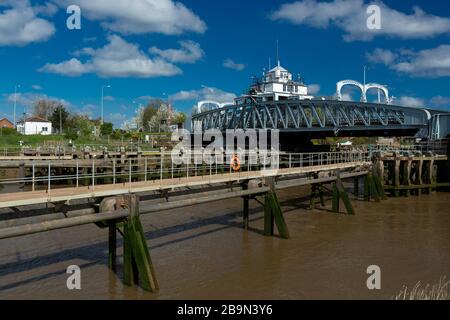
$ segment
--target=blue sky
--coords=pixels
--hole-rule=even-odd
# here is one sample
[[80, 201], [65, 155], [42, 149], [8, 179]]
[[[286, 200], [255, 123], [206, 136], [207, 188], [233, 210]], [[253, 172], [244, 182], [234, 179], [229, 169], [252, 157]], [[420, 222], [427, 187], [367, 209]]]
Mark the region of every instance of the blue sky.
[[[17, 117], [25, 110], [30, 110], [34, 100], [44, 97], [61, 100], [72, 110], [96, 117], [100, 114], [101, 86], [112, 85], [105, 90], [105, 120], [114, 122], [117, 127], [133, 116], [139, 103], [144, 104], [149, 97], [169, 98], [177, 109], [189, 113], [192, 106], [197, 100], [207, 98], [227, 101], [240, 94], [247, 88], [253, 75], [261, 75], [264, 68], [268, 68], [270, 56], [273, 66], [276, 62], [276, 42], [278, 38], [281, 64], [295, 74], [299, 73], [310, 86], [312, 93], [319, 95], [334, 95], [336, 82], [343, 79], [363, 80], [363, 66], [367, 65], [367, 81], [388, 85], [398, 104], [450, 109], [450, 3], [446, 1], [384, 1], [344, 0], [322, 1], [311, 0], [295, 1], [230, 0], [226, 1], [184, 0], [180, 2], [169, 0], [53, 0], [45, 1], [8, 0], [0, 2], [0, 116], [12, 119], [14, 86], [19, 83]], [[371, 2], [381, 7], [381, 30], [369, 30], [366, 26], [366, 8]], [[70, 30], [66, 27], [67, 7], [76, 3], [81, 9], [81, 30]], [[358, 99], [354, 91], [348, 90], [346, 98]]]

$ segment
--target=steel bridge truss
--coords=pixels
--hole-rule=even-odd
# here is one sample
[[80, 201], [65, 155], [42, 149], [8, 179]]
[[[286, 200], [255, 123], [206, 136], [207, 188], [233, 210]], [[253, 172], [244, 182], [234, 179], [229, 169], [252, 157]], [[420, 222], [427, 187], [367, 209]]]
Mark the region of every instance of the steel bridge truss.
[[287, 100], [272, 102], [257, 102], [249, 99], [248, 103], [237, 106], [227, 106], [197, 114], [192, 116], [192, 128], [199, 130], [218, 129], [222, 131], [229, 129], [277, 129], [289, 131], [321, 131], [332, 130], [336, 133], [340, 130], [379, 129], [392, 129], [415, 128], [420, 129], [428, 125], [429, 114], [428, 110], [382, 104], [351, 102], [331, 100]]

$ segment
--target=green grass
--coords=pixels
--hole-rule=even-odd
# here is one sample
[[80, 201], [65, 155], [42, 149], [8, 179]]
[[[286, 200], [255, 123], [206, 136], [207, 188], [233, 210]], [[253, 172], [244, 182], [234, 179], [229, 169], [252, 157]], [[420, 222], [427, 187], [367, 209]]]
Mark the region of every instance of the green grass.
[[[54, 146], [60, 144], [68, 144], [68, 140], [62, 135], [50, 135], [46, 136], [42, 135], [31, 135], [9, 134], [7, 135], [0, 135], [0, 148], [17, 149], [21, 149], [20, 141], [23, 141], [22, 146], [28, 146], [33, 147], [49, 145], [50, 146]], [[83, 137], [79, 137], [72, 142], [76, 145], [102, 145], [107, 146], [122, 145], [122, 139], [115, 139], [104, 137], [95, 138]], [[163, 136], [168, 134], [166, 133], [140, 133], [141, 139], [145, 137], [146, 134], [157, 136]], [[123, 138], [123, 145], [130, 145], [130, 138]], [[151, 149], [150, 146], [141, 143], [139, 145], [145, 150]], [[167, 137], [170, 138], [170, 133]]]
[[[68, 141], [64, 136], [58, 135], [51, 135], [47, 136], [39, 135], [5, 135], [0, 137], [0, 146], [5, 147], [9, 147], [13, 148], [15, 147], [20, 148], [20, 140], [23, 146], [29, 146], [33, 147], [45, 145], [54, 145], [62, 143], [67, 143]], [[94, 140], [85, 138], [80, 138], [75, 141], [76, 144], [91, 144], [96, 143], [96, 144], [104, 142], [103, 139], [98, 140]]]

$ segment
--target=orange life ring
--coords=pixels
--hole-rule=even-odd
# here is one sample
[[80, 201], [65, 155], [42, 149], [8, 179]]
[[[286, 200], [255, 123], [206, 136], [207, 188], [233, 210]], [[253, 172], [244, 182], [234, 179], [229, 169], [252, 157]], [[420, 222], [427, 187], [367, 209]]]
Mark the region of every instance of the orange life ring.
[[231, 158], [230, 167], [235, 171], [239, 171], [240, 167], [241, 167], [241, 163], [237, 155], [235, 153]]

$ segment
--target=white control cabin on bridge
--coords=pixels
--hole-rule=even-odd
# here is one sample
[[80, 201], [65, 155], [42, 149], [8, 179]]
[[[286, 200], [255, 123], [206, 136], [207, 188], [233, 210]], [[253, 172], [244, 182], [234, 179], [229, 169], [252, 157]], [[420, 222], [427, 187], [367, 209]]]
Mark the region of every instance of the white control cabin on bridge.
[[236, 99], [236, 105], [244, 102], [246, 97], [251, 96], [257, 100], [262, 101], [275, 101], [291, 99], [311, 99], [314, 97], [308, 94], [308, 88], [301, 80], [297, 81], [293, 80], [290, 72], [281, 66], [278, 60], [278, 65], [267, 72], [263, 73], [263, 77], [259, 79], [251, 86], [246, 95], [243, 96]]

